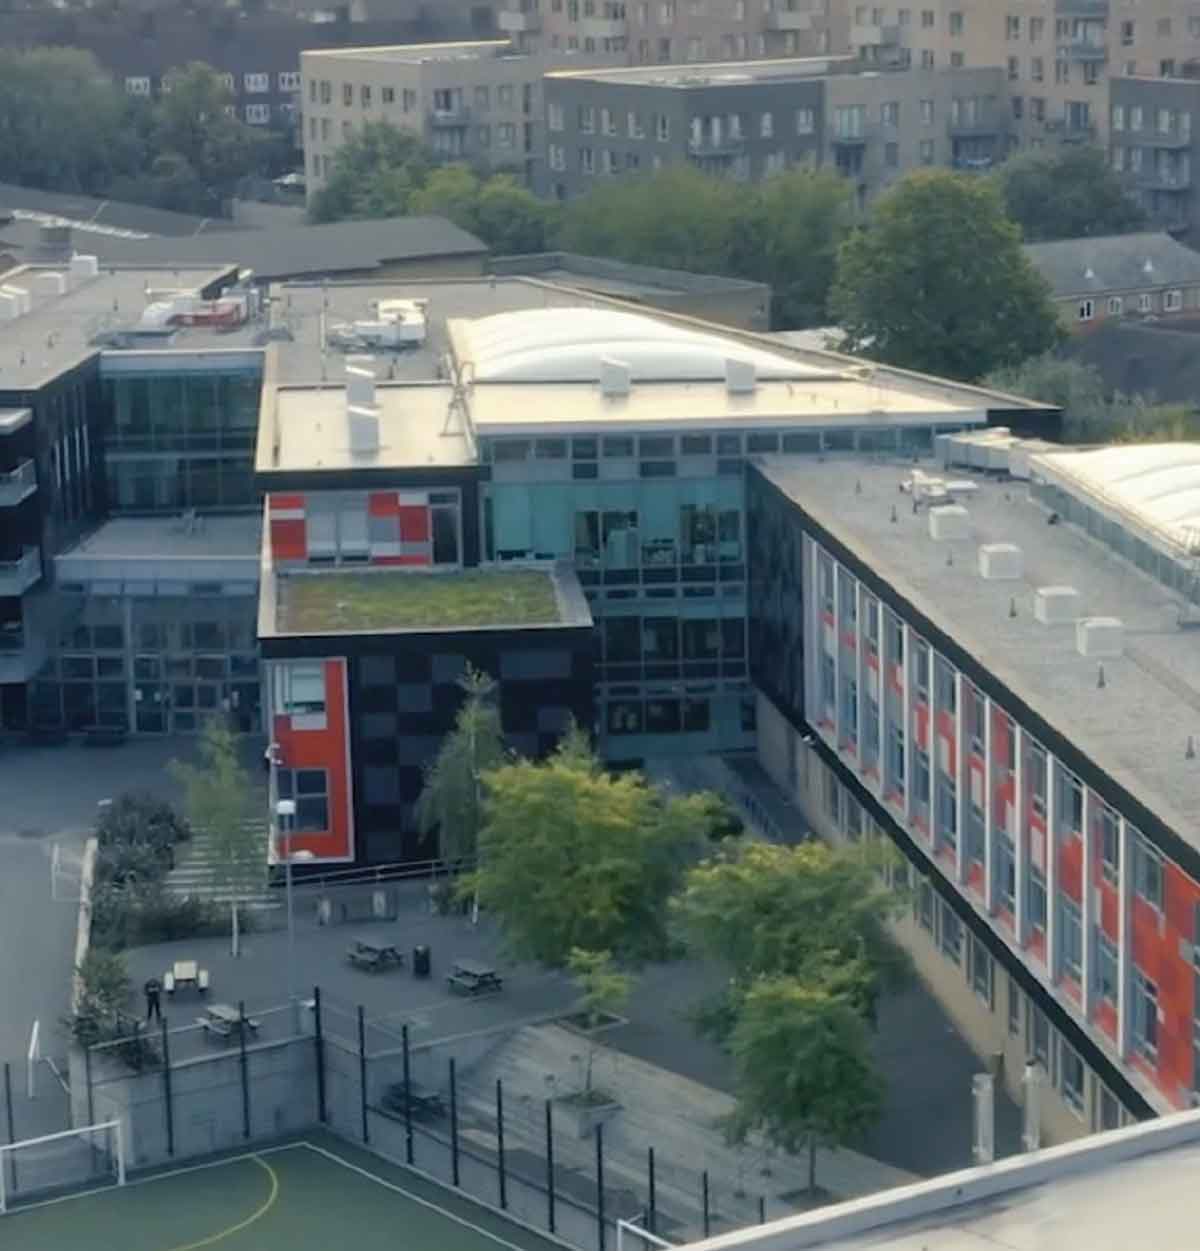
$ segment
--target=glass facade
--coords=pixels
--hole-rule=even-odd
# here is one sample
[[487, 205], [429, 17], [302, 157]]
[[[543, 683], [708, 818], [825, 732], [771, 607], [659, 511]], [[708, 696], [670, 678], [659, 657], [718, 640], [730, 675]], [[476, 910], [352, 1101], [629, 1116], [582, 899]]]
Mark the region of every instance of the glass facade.
[[198, 587], [189, 595], [129, 596], [59, 593], [60, 617], [56, 650], [31, 686], [33, 720], [41, 724], [64, 724], [72, 730], [97, 725], [126, 728], [139, 733], [189, 733], [199, 729], [204, 717], [224, 711], [241, 733], [260, 729], [260, 683], [257, 644], [257, 594], [253, 587], [244, 595], [206, 594]]
[[262, 377], [260, 365], [222, 371], [208, 370], [109, 374], [103, 380], [106, 421], [106, 465], [109, 506], [113, 513], [140, 514], [198, 509], [249, 509], [254, 507], [253, 462]]

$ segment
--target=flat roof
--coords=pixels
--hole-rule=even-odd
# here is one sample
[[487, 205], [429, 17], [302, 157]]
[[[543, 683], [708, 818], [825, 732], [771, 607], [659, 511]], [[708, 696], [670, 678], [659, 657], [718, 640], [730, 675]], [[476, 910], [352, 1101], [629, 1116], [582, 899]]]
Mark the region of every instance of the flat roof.
[[[963, 500], [970, 519], [970, 540], [950, 543], [931, 539], [927, 513], [914, 514], [898, 487], [917, 467], [945, 476], [935, 465], [831, 458], [761, 457], [754, 462], [764, 475], [1044, 720], [1189, 844], [1200, 850], [1200, 771], [1184, 766], [1189, 731], [1200, 728], [1200, 653], [1194, 633], [1179, 627], [1179, 596], [1067, 523], [1048, 525], [1048, 512], [1030, 497], [1025, 483], [972, 478], [978, 489]], [[1098, 685], [1098, 662], [1077, 652], [1075, 625], [1042, 626], [1032, 615], [1036, 587], [1073, 586], [1080, 594], [1083, 615], [1123, 620], [1125, 643], [1121, 656], [1103, 660], [1104, 686]], [[987, 581], [978, 574], [977, 546], [992, 542], [1014, 543], [1023, 550], [1024, 576], [1018, 581]]]
[[603, 429], [726, 426], [733, 424], [795, 428], [807, 424], [816, 428], [948, 424], [983, 424], [987, 412], [937, 398], [890, 391], [855, 379], [834, 377], [805, 380], [759, 380], [753, 391], [732, 394], [723, 381], [633, 383], [627, 396], [605, 396], [597, 383], [481, 383], [472, 388], [470, 400], [473, 424], [479, 434], [492, 436], [553, 429], [566, 431]]
[[[127, 266], [116, 269], [102, 268], [96, 277], [76, 280], [66, 293], [49, 295], [39, 292], [35, 278], [40, 274], [65, 272], [66, 266], [23, 266], [5, 275], [3, 285], [29, 291], [32, 309], [13, 320], [0, 321], [0, 390], [35, 389], [103, 348], [94, 339], [105, 332], [136, 325], [148, 302], [147, 289], [201, 289], [236, 273], [236, 265], [209, 265], [197, 269]], [[202, 339], [212, 346], [227, 346], [227, 336], [217, 336], [209, 329], [180, 334], [172, 346]]]
[[302, 58], [349, 59], [387, 63], [421, 63], [460, 60], [477, 60], [514, 51], [508, 39], [481, 41], [460, 41], [440, 43], [367, 46], [306, 50], [302, 54]]
[[653, 266], [562, 251], [491, 257], [487, 265], [490, 273], [537, 277], [549, 281], [619, 296], [634, 295], [722, 294], [757, 292], [769, 297], [770, 285], [746, 279]]
[[259, 449], [259, 470], [319, 470], [381, 468], [448, 467], [475, 464], [475, 447], [460, 413], [455, 411], [453, 387], [445, 383], [377, 385], [376, 396], [380, 427], [379, 448], [368, 453], [350, 450], [346, 395], [344, 387], [280, 387], [275, 392], [277, 439], [267, 459]]
[[1000, 1251], [1192, 1251], [1196, 1244], [1196, 1201], [1191, 1182], [1200, 1163], [1200, 1113], [1189, 1111], [950, 1174], [826, 1208], [690, 1243], [690, 1251], [800, 1251], [805, 1247], [829, 1251]]
[[561, 593], [560, 580], [568, 578], [578, 592], [574, 575], [557, 566], [500, 569], [441, 571], [378, 569], [296, 572], [278, 571], [276, 581], [276, 635], [320, 635], [344, 633], [416, 632], [592, 624], [581, 594]]
[[742, 61], [551, 71], [544, 76], [548, 79], [573, 79], [684, 89], [736, 86], [767, 81], [788, 81], [819, 78], [862, 63], [853, 55], [752, 61]]

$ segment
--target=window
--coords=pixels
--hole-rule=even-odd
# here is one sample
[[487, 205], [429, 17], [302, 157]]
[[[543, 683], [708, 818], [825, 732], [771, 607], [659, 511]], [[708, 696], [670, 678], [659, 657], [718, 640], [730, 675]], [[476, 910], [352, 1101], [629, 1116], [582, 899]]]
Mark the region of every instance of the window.
[[1138, 311], [1141, 313], [1150, 313], [1153, 309], [1153, 297], [1148, 293], [1141, 293], [1138, 297]]
[[801, 108], [796, 110], [796, 134], [801, 135], [813, 134], [815, 129], [815, 111], [810, 108]]
[[1029, 871], [1028, 898], [1029, 924], [1044, 931], [1046, 927], [1047, 911], [1046, 884], [1042, 872], [1034, 866], [1030, 866]]
[[[279, 663], [274, 668], [276, 694], [275, 705], [277, 711], [288, 716], [306, 718], [305, 724], [293, 728], [310, 729], [323, 728], [326, 709], [324, 670], [322, 663], [299, 663]], [[319, 719], [321, 726], [307, 723], [308, 719]]]
[[1144, 115], [1142, 106], [1131, 106], [1129, 112], [1129, 130], [1136, 132], [1140, 132], [1143, 128]]
[[760, 138], [769, 138], [773, 137], [773, 114], [770, 112], [765, 112], [761, 115], [760, 124]]
[[270, 92], [270, 75], [266, 73], [246, 73], [243, 77], [244, 89], [247, 94], [258, 94]]
[[896, 101], [880, 103], [880, 121], [882, 125], [894, 128], [898, 127], [900, 123], [900, 104]]
[[514, 108], [516, 103], [515, 84], [508, 83], [499, 85], [496, 89], [496, 97], [497, 107], [502, 110], [510, 110]]
[[919, 114], [921, 124], [926, 126], [934, 124], [934, 101], [931, 99], [921, 99], [919, 102]]
[[595, 109], [591, 106], [580, 106], [578, 113], [578, 128], [581, 133], [586, 134], [591, 134], [595, 133]]
[[954, 36], [962, 36], [964, 29], [964, 21], [962, 12], [950, 12], [948, 16], [949, 35]]
[[972, 989], [991, 1008], [994, 1003], [994, 962], [990, 953], [982, 941], [971, 935], [969, 950], [970, 969], [969, 973]]
[[138, 96], [149, 96], [151, 93], [151, 81], [149, 77], [126, 77], [125, 82], [125, 89], [128, 94]]
[[1107, 306], [1107, 311], [1110, 316], [1120, 316], [1123, 311], [1123, 299], [1118, 296], [1108, 297]]
[[[1043, 82], [1045, 77], [1044, 64], [1044, 58], [1037, 56], [1030, 58], [1030, 77], [1032, 82]], [[1044, 119], [1045, 101], [1041, 100], [1041, 116], [1036, 119], [1038, 120]], [[1037, 110], [1035, 110], [1035, 118], [1037, 115]]]
[[940, 921], [939, 944], [943, 954], [957, 964], [961, 964], [963, 944], [963, 927], [961, 921], [948, 903], [943, 900], [940, 904]]
[[385, 86], [381, 88], [381, 100], [384, 105], [394, 105], [396, 97], [395, 88], [390, 86]]
[[1081, 301], [1078, 306], [1077, 315], [1078, 320], [1082, 322], [1091, 320], [1094, 316], [1094, 303], [1092, 299], [1088, 298]]
[[929, 139], [923, 139], [919, 141], [919, 159], [921, 164], [928, 166], [933, 165], [935, 161], [935, 152], [934, 141]]
[[497, 135], [497, 146], [501, 148], [514, 148], [516, 141], [516, 125], [513, 123], [501, 123], [496, 127]]
[[1045, 24], [1045, 19], [1040, 17], [1031, 17], [1029, 20], [1029, 38], [1030, 42], [1039, 42], [1044, 38]]
[[342, 92], [343, 106], [348, 107], [352, 106], [353, 102], [353, 84], [345, 82], [342, 86]]
[[1164, 293], [1164, 311], [1169, 312], [1177, 312], [1183, 309], [1183, 299], [1181, 290], [1170, 290]]
[[1115, 886], [1119, 876], [1119, 829], [1117, 814], [1106, 805], [1100, 805], [1096, 817], [1097, 843], [1104, 880]]
[[1096, 958], [1095, 989], [1100, 998], [1115, 1006], [1117, 1002], [1119, 978], [1118, 952], [1116, 945], [1106, 934], [1100, 931], [1097, 935]]
[[1137, 894], [1144, 900], [1159, 911], [1163, 911], [1163, 860], [1140, 835], [1135, 837], [1135, 874], [1134, 883]]
[[1009, 15], [1006, 19], [1006, 39], [1010, 40], [1016, 40], [1020, 38], [1021, 34], [1021, 17]]
[[294, 800], [296, 807], [295, 815], [288, 819], [288, 832], [325, 831], [329, 829], [328, 786], [328, 776], [325, 769], [280, 769], [275, 773], [278, 798], [282, 800]]
[[1158, 1015], [1157, 986], [1139, 970], [1135, 969], [1133, 993], [1133, 1017], [1132, 1030], [1134, 1047], [1144, 1056], [1152, 1060], [1157, 1057], [1158, 1035]]
[[656, 138], [659, 142], [667, 142], [670, 138], [670, 120], [668, 116], [659, 113], [656, 117], [656, 124], [655, 128]]
[[1027, 1016], [1027, 1055], [1030, 1060], [1038, 1062], [1048, 1074], [1050, 1066], [1050, 1026], [1045, 1014], [1039, 1009], [1030, 1004]]
[[644, 138], [645, 134], [640, 114], [635, 111], [630, 110], [627, 114], [627, 133], [629, 138], [634, 139], [639, 139]]
[[928, 702], [929, 684], [930, 648], [924, 640], [917, 639], [913, 648], [913, 681], [916, 692], [923, 702]]
[[928, 881], [922, 880], [917, 888], [915, 904], [918, 923], [931, 934], [934, 928], [934, 896], [932, 886]]
[[1060, 1039], [1059, 1066], [1060, 1087], [1065, 1100], [1076, 1113], [1082, 1114], [1084, 1107], [1084, 1065], [1078, 1053], [1064, 1041]]
[[566, 163], [565, 148], [561, 145], [551, 143], [548, 147], [548, 164], [551, 169], [557, 171], [564, 171], [566, 168]]
[[1062, 895], [1060, 902], [1062, 923], [1061, 952], [1063, 971], [1077, 982], [1082, 981], [1082, 922], [1080, 908], [1070, 899]]
[[1020, 77], [1020, 71], [1019, 67], [1020, 63], [1019, 58], [1015, 56], [1011, 56], [1007, 58], [1007, 77], [1009, 81], [1018, 81]]
[[1011, 914], [1015, 912], [1016, 889], [1015, 884], [1015, 850], [1011, 839], [1002, 831], [996, 830], [996, 881], [997, 902]]
[[267, 125], [270, 120], [270, 104], [248, 104], [246, 108], [246, 120], [248, 124], [257, 125]]
[[299, 91], [301, 84], [301, 76], [299, 72], [293, 71], [285, 71], [278, 74], [278, 84], [280, 92], [292, 92]]
[[1010, 975], [1007, 979], [1008, 985], [1008, 1000], [1007, 1011], [1008, 1031], [1011, 1036], [1019, 1036], [1021, 1027], [1021, 1016], [1022, 994], [1013, 978]]

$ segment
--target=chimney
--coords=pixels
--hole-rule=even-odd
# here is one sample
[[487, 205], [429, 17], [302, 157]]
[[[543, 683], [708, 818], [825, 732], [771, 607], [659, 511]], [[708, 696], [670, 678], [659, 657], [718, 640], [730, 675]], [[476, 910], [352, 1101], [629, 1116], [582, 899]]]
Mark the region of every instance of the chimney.
[[71, 257], [70, 264], [70, 274], [73, 281], [83, 281], [97, 277], [99, 273], [99, 264], [98, 259], [95, 255], [76, 254]]

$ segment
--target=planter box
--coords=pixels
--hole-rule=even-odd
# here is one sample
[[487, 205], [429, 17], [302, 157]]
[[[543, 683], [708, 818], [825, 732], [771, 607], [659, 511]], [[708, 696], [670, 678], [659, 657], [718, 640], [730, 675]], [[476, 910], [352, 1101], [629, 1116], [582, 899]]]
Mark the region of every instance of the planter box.
[[584, 1103], [568, 1095], [556, 1101], [560, 1111], [578, 1139], [587, 1139], [593, 1136], [597, 1126], [605, 1124], [614, 1118], [621, 1110], [621, 1106], [618, 1102]]

